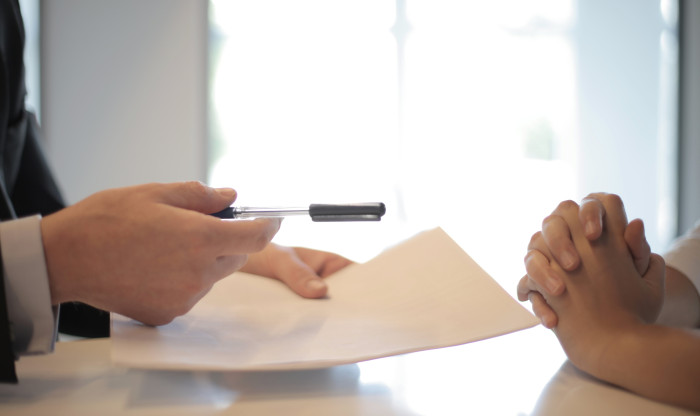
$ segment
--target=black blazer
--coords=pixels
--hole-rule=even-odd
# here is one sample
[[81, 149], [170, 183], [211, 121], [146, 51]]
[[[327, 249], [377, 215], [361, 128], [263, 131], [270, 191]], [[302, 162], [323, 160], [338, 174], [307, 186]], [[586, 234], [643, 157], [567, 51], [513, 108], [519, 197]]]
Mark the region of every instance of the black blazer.
[[[23, 62], [24, 30], [18, 0], [0, 0], [0, 221], [36, 214], [48, 215], [64, 207], [64, 203], [57, 185], [50, 170], [41, 147], [39, 128], [34, 115], [26, 111], [24, 103], [26, 94]], [[59, 331], [82, 336], [109, 336], [109, 318], [107, 313], [82, 304], [61, 304]], [[0, 258], [0, 381], [16, 382], [14, 363], [15, 357], [12, 348], [5, 293], [4, 272]]]

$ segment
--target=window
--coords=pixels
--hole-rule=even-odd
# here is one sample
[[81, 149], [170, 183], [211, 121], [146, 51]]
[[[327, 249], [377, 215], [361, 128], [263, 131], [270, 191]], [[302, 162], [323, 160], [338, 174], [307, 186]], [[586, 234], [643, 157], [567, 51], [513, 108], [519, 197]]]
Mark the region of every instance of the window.
[[25, 42], [24, 57], [27, 89], [26, 106], [29, 110], [34, 112], [40, 120], [40, 64], [39, 1], [37, 0], [20, 0], [20, 7], [22, 11], [23, 22], [25, 31]]
[[621, 193], [631, 217], [644, 218], [652, 248], [661, 252], [675, 231], [675, 127], [676, 51], [675, 2], [624, 0], [613, 2], [551, 0], [468, 2], [456, 0], [361, 0], [349, 2], [317, 0], [270, 0], [254, 2], [211, 1], [211, 114], [210, 183], [237, 188], [241, 205], [304, 205], [315, 202], [384, 201], [389, 210], [382, 224], [309, 224], [307, 219], [287, 219], [276, 241], [339, 251], [361, 262], [387, 246], [422, 229], [440, 225], [495, 278], [511, 289], [523, 272], [522, 259], [530, 235], [539, 228], [542, 218], [564, 199], [578, 200], [592, 191]]

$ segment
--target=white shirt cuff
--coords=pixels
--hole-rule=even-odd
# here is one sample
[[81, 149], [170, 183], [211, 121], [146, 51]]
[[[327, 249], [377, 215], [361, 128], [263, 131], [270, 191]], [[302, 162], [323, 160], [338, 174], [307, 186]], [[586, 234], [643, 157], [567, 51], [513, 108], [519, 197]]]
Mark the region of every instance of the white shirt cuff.
[[18, 355], [39, 354], [53, 352], [57, 331], [57, 308], [52, 308], [48, 275], [44, 253], [40, 224], [41, 216], [37, 215], [16, 220], [0, 222], [0, 246], [4, 268], [4, 279], [6, 292], [8, 313], [12, 335], [14, 351]]

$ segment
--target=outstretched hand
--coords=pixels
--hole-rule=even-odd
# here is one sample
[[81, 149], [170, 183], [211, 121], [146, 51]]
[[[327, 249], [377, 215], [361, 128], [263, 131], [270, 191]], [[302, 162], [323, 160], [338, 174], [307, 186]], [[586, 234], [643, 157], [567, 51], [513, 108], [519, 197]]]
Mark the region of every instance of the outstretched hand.
[[280, 280], [288, 286], [292, 291], [305, 298], [319, 298], [326, 295], [328, 289], [324, 278], [353, 263], [353, 262], [337, 254], [300, 247], [286, 247], [271, 243], [262, 251], [250, 256], [248, 261], [241, 271]]

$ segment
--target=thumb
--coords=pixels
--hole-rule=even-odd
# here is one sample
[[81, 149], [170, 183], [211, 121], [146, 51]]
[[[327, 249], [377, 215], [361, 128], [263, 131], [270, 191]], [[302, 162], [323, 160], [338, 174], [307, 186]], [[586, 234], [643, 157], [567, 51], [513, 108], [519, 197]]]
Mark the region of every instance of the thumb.
[[661, 291], [662, 294], [665, 284], [665, 262], [663, 258], [659, 255], [655, 253], [651, 253], [649, 260], [649, 266], [647, 272], [643, 275], [643, 279], [647, 281], [647, 282], [651, 287]]
[[196, 181], [167, 184], [161, 189], [160, 200], [166, 204], [185, 209], [196, 211], [207, 214], [217, 212], [229, 206], [235, 201], [237, 194], [235, 190], [231, 188], [213, 188]]
[[634, 260], [635, 266], [640, 275], [645, 275], [649, 266], [649, 257], [651, 253], [650, 247], [645, 236], [644, 223], [639, 219], [635, 219], [629, 223], [624, 232], [624, 238], [630, 252]]
[[292, 291], [305, 298], [319, 298], [325, 296], [328, 290], [327, 285], [323, 279], [308, 265], [302, 261], [299, 257], [295, 255], [281, 255], [277, 257], [272, 265], [274, 277], [286, 284]]

